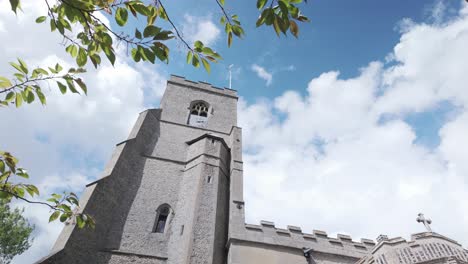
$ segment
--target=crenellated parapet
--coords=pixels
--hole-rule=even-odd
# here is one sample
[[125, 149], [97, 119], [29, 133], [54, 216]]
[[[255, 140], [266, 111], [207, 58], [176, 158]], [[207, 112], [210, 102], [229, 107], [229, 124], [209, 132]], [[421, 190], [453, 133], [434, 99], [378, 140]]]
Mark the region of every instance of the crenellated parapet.
[[264, 244], [279, 247], [294, 248], [300, 250], [304, 248], [310, 249], [314, 252], [343, 256], [355, 259], [359, 259], [369, 253], [376, 244], [373, 240], [364, 238], [359, 241], [355, 241], [349, 235], [339, 234], [335, 237], [330, 237], [325, 231], [319, 230], [315, 230], [311, 233], [304, 233], [300, 227], [296, 226], [288, 225], [286, 229], [276, 227], [273, 221], [261, 221], [259, 225], [245, 224], [244, 232], [240, 232], [237, 234], [233, 234], [232, 239]]
[[221, 94], [228, 96], [237, 98], [237, 91], [235, 90], [224, 87], [225, 88], [216, 87], [209, 83], [201, 81], [197, 82], [185, 79], [185, 77], [176, 75], [171, 75], [169, 81], [168, 79], [168, 83], [175, 83], [178, 85], [182, 85], [188, 87], [186, 88], [199, 89], [206, 91]]

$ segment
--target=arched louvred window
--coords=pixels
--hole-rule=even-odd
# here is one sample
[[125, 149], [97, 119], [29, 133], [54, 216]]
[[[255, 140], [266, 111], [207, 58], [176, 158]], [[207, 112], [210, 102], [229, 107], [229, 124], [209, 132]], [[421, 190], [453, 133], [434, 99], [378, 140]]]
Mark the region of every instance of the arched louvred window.
[[157, 209], [156, 221], [153, 230], [153, 232], [158, 233], [164, 233], [164, 232], [166, 228], [169, 217], [169, 216], [171, 212], [170, 206], [166, 204], [162, 205]]
[[191, 113], [192, 115], [196, 115], [206, 117], [208, 116], [208, 106], [203, 102], [198, 102], [194, 104], [193, 104], [191, 108]]
[[189, 125], [199, 127], [206, 127], [207, 123], [209, 109], [209, 105], [207, 103], [200, 101], [196, 101], [191, 104], [190, 109], [190, 114], [188, 122]]

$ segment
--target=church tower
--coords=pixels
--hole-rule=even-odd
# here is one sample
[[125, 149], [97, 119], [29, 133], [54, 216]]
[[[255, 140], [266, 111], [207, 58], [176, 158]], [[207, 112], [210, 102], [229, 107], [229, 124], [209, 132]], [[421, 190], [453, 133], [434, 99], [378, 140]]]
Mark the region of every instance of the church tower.
[[87, 185], [80, 202], [85, 213], [92, 215], [96, 221], [96, 230], [80, 230], [72, 223], [65, 226], [50, 254], [38, 263], [157, 263], [180, 264], [205, 263], [221, 264], [226, 263], [227, 252], [228, 230], [243, 227], [244, 221], [242, 194], [242, 184], [241, 129], [237, 127], [237, 94], [234, 90], [216, 88], [207, 83], [189, 81], [173, 75], [169, 81], [159, 109], [149, 109], [140, 114], [127, 140], [118, 143], [100, 179]]

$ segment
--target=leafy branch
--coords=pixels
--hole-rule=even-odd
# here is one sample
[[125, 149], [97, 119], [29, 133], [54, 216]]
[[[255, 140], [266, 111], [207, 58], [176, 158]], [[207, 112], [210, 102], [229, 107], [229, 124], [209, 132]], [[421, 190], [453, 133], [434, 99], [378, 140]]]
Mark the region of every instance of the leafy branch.
[[26, 194], [33, 198], [39, 195], [39, 190], [35, 185], [31, 184], [18, 183], [12, 184], [9, 180], [14, 176], [28, 179], [29, 175], [27, 171], [21, 167], [17, 167], [18, 159], [8, 152], [0, 151], [0, 199], [9, 202], [13, 197], [31, 204], [37, 204], [46, 206], [53, 211], [49, 218], [49, 222], [53, 221], [59, 218], [61, 222], [70, 221], [74, 221], [79, 228], [88, 227], [94, 228], [95, 224], [94, 219], [89, 215], [80, 212], [79, 202], [76, 194], [72, 193], [65, 193], [62, 195], [56, 194], [52, 194], [50, 198], [46, 202], [36, 201], [26, 198]]
[[[30, 72], [25, 62], [18, 58], [18, 63], [10, 62], [10, 65], [17, 71], [13, 74], [16, 78], [9, 79], [0, 75], [0, 94], [6, 94], [2, 100], [0, 97], [0, 105], [7, 107], [10, 103], [20, 107], [24, 101], [29, 104], [33, 102], [37, 97], [42, 104], [46, 105], [46, 98], [41, 88], [41, 82], [55, 80], [62, 94], [66, 93], [67, 89], [74, 93], [78, 93], [77, 86], [86, 94], [87, 90], [86, 84], [79, 78], [75, 75], [86, 72], [81, 68], [70, 68], [67, 72], [60, 74], [64, 68], [58, 63], [53, 67], [43, 68], [37, 67]], [[66, 85], [62, 83], [64, 81]]]

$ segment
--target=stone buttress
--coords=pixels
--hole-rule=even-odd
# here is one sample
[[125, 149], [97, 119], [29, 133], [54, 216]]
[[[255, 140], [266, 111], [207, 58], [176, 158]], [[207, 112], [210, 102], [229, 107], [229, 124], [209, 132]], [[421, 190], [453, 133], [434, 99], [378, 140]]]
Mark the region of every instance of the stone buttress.
[[173, 75], [169, 81], [159, 109], [149, 109], [140, 114], [127, 140], [118, 143], [100, 179], [87, 185], [80, 202], [83, 211], [93, 216], [96, 222], [96, 230], [80, 230], [73, 224], [66, 225], [49, 255], [37, 263], [170, 263], [175, 264], [192, 263], [226, 264], [229, 225], [244, 226], [242, 194], [241, 130], [237, 126], [237, 92], [230, 89], [220, 89], [203, 82], [192, 82]]

